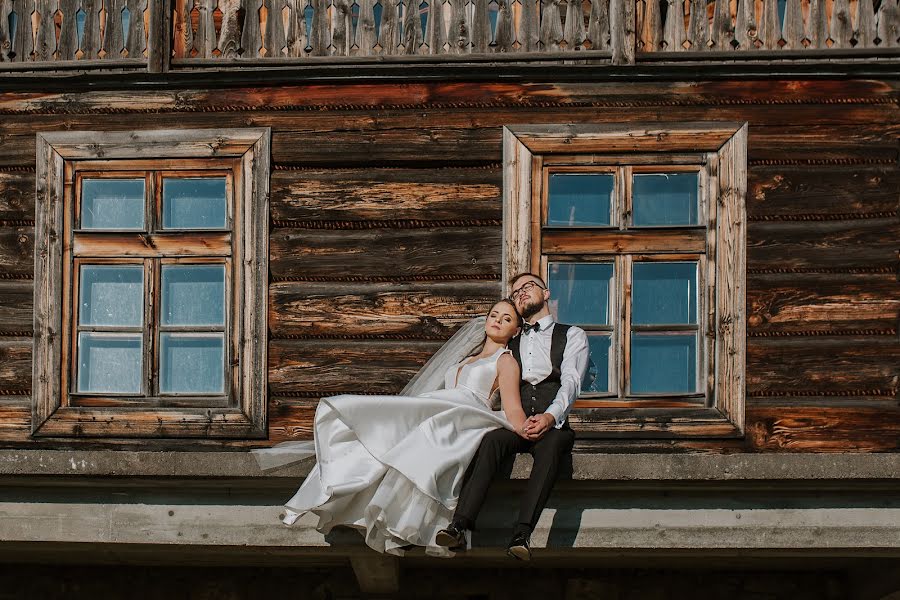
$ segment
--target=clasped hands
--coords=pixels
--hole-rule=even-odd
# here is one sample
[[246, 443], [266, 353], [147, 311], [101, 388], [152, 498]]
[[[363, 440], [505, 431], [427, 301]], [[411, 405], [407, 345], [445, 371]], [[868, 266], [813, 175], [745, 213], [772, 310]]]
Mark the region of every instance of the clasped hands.
[[522, 437], [530, 441], [538, 441], [545, 435], [547, 431], [555, 425], [555, 419], [551, 414], [545, 413], [534, 415], [527, 418], [523, 424], [522, 428], [517, 432]]

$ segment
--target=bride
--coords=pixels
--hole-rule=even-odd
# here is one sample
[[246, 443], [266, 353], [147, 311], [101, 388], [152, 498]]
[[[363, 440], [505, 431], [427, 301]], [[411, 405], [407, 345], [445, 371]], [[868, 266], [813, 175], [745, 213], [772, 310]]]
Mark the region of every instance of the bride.
[[[364, 536], [367, 545], [378, 551], [401, 556], [409, 546], [424, 546], [428, 554], [451, 555], [448, 549], [435, 544], [436, 533], [448, 525], [455, 509], [466, 469], [486, 432], [503, 427], [522, 434], [526, 418], [520, 402], [520, 367], [505, 346], [521, 327], [522, 319], [510, 300], [497, 301], [485, 317], [471, 320], [435, 355], [398, 396], [371, 396], [343, 395], [321, 399], [316, 412], [314, 426], [316, 464], [295, 495], [285, 505], [289, 511], [283, 521], [290, 526], [307, 511], [318, 517], [317, 530], [327, 534], [334, 526], [343, 525], [358, 529]], [[483, 323], [476, 335], [484, 340], [467, 356], [457, 348], [472, 341], [472, 329]], [[273, 449], [256, 451], [261, 464], [266, 467], [265, 454], [278, 454], [280, 445]], [[499, 391], [502, 411], [491, 409], [491, 399]], [[446, 369], [448, 357], [453, 363]]]

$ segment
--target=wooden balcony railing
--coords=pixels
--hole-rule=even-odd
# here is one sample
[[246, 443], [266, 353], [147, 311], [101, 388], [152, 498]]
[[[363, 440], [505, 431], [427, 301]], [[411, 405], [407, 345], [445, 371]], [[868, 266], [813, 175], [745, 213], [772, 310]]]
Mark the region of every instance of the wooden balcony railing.
[[639, 0], [637, 53], [719, 51], [738, 53], [761, 51], [809, 51], [838, 50], [876, 50], [900, 47], [900, 9], [896, 0], [662, 0]]
[[770, 51], [786, 57], [798, 51], [803, 59], [830, 58], [837, 54], [900, 58], [900, 0], [0, 0], [0, 71], [41, 71], [67, 69], [163, 70], [186, 68], [328, 62], [414, 62], [566, 60], [577, 59], [626, 64], [640, 60], [744, 58]]

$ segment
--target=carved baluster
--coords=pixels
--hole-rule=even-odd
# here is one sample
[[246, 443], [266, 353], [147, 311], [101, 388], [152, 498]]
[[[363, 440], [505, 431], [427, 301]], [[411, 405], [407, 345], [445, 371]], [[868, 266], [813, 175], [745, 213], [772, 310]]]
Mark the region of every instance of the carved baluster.
[[591, 0], [591, 13], [589, 19], [588, 36], [591, 41], [591, 49], [596, 50], [608, 50], [610, 45], [609, 39], [610, 35], [609, 28], [609, 0]]
[[470, 52], [470, 33], [469, 26], [466, 14], [466, 0], [449, 0], [451, 12], [449, 34], [448, 32], [449, 53], [454, 54], [461, 54]]
[[802, 13], [801, 0], [787, 0], [783, 28], [783, 38], [785, 41], [784, 49], [803, 49], [804, 27]]
[[561, 25], [559, 6], [560, 0], [544, 0], [543, 7], [543, 12], [541, 20], [541, 37], [542, 49], [545, 53], [559, 50], [559, 45], [563, 38], [562, 23]]
[[708, 23], [706, 13], [706, 9], [704, 0], [690, 0], [690, 13], [689, 32], [688, 37], [690, 41], [690, 50], [695, 51], [707, 50], [708, 30]]
[[221, 27], [217, 42], [217, 46], [221, 57], [226, 58], [233, 58], [239, 56], [241, 35], [240, 24], [240, 12], [241, 5], [240, 0], [219, 0], [219, 8], [222, 13]]
[[732, 49], [731, 43], [734, 38], [734, 31], [732, 25], [729, 0], [716, 0], [713, 25], [712, 28], [712, 46], [717, 50], [723, 51]]
[[832, 48], [851, 48], [851, 39], [853, 31], [850, 12], [849, 0], [835, 0], [832, 12], [832, 16], [830, 32], [830, 36], [833, 42]]
[[284, 6], [283, 0], [264, 0], [264, 5], [266, 8], [265, 38], [264, 43], [267, 58], [280, 58], [284, 56], [283, 51], [285, 44], [285, 36], [282, 10]]
[[867, 48], [874, 47], [874, 38], [876, 37], [875, 26], [875, 19], [874, 6], [872, 0], [858, 0], [857, 5], [857, 14], [855, 36], [857, 43], [854, 47], [859, 48]]
[[879, 48], [887, 48], [900, 47], [900, 2], [897, 0], [882, 0], [878, 13], [877, 36], [880, 40]]
[[356, 41], [359, 56], [368, 56], [374, 54], [374, 47], [376, 43], [374, 13], [374, 0], [359, 0], [360, 4], [360, 11], [356, 33]]
[[486, 53], [491, 40], [491, 36], [488, 11], [488, 0], [474, 0], [474, 12], [472, 26], [472, 51], [478, 53]]
[[756, 48], [754, 42], [757, 38], [758, 32], [754, 0], [738, 0], [735, 28], [735, 39], [736, 45], [735, 49], [742, 50], [752, 50]]
[[659, 33], [662, 28], [660, 10], [659, 5], [657, 0], [644, 0], [641, 5], [643, 8], [643, 17], [639, 34], [642, 52], [654, 52], [660, 49]]
[[262, 47], [261, 36], [261, 30], [260, 11], [262, 0], [242, 0], [244, 19], [241, 41], [241, 48], [243, 49], [242, 58], [258, 58]]
[[768, 50], [776, 50], [780, 49], [779, 41], [781, 40], [781, 27], [778, 10], [777, 0], [764, 0], [763, 12], [761, 20], [760, 29], [764, 48]]
[[38, 14], [37, 27], [35, 34], [34, 57], [34, 61], [46, 61], [53, 60], [56, 49], [55, 27], [54, 16], [57, 10], [57, 0], [37, 0], [36, 9]]
[[[77, 18], [76, 14], [79, 6], [79, 0], [59, 0], [59, 9], [62, 15], [61, 25], [57, 47], [57, 56], [58, 60], [75, 60], [78, 48], [78, 39], [76, 23]], [[3, 11], [0, 7], [0, 19], [3, 18]], [[2, 50], [0, 50], [0, 61], [2, 61]], [[0, 0], [0, 6], [2, 6], [2, 0]], [[2, 23], [0, 23], [0, 29], [2, 29]], [[2, 30], [0, 30], [0, 36], [2, 36]]]
[[564, 39], [568, 50], [582, 49], [586, 38], [584, 26], [583, 10], [581, 0], [568, 0], [567, 3], [565, 28], [564, 31]]
[[683, 44], [685, 40], [684, 16], [684, 0], [668, 0], [668, 5], [663, 37], [663, 49], [667, 51], [684, 51]]
[[810, 47], [820, 49], [827, 47], [828, 31], [828, 24], [826, 10], [825, 6], [826, 0], [810, 0], [810, 6], [807, 27], [807, 37], [811, 43]]

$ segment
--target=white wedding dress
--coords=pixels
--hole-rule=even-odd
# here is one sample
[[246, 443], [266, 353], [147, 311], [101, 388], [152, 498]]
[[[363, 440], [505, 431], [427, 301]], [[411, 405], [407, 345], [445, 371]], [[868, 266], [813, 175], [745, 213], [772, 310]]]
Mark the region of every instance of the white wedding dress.
[[500, 349], [492, 355], [469, 363], [465, 361], [451, 366], [444, 375], [443, 388], [415, 396], [371, 396], [343, 395], [321, 399], [316, 412], [314, 424], [316, 464], [297, 492], [285, 505], [289, 510], [284, 520], [290, 525], [304, 513], [311, 512], [318, 517], [317, 529], [325, 534], [338, 524], [355, 528], [364, 534], [367, 545], [380, 552], [403, 555], [403, 547], [411, 544], [425, 547], [428, 554], [450, 555], [448, 550], [435, 544], [436, 533], [448, 524], [455, 509], [465, 471], [485, 434], [494, 428], [512, 428], [503, 412], [491, 410], [489, 398], [496, 381], [498, 358], [509, 350]]

